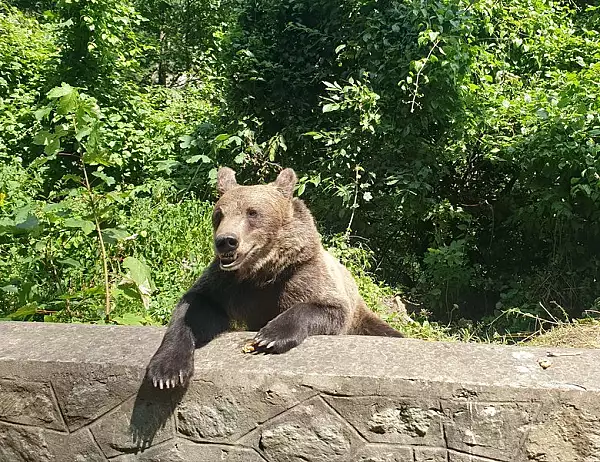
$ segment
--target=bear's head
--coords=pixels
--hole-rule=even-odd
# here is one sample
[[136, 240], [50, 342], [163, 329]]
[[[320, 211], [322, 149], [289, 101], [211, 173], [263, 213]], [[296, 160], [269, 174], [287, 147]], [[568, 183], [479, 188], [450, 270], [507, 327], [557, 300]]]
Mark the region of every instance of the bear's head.
[[237, 183], [234, 170], [224, 167], [219, 169], [217, 179], [217, 187], [220, 197], [215, 205], [213, 215], [214, 243], [216, 255], [219, 260], [221, 269], [227, 271], [238, 271], [242, 273], [252, 273], [277, 258], [274, 254], [278, 254], [286, 230], [293, 218], [294, 213], [293, 200], [293, 193], [297, 178], [295, 172], [289, 168], [282, 170], [274, 182], [262, 185], [242, 186]]

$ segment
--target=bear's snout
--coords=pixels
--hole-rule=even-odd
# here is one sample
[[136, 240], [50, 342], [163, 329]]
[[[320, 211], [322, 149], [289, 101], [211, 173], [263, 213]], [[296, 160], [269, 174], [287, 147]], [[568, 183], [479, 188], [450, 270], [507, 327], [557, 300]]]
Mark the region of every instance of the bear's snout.
[[223, 234], [216, 236], [215, 241], [215, 247], [218, 253], [222, 254], [226, 254], [235, 251], [239, 246], [239, 239], [237, 235], [233, 233]]

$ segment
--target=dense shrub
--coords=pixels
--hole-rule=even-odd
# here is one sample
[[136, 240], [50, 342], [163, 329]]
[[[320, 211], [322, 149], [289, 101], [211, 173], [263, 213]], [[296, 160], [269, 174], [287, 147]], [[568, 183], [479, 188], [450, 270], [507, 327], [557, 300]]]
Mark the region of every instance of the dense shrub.
[[[353, 233], [368, 239], [379, 260], [383, 279], [413, 289], [440, 318], [465, 316], [477, 319], [516, 306], [532, 312], [565, 309], [574, 316], [593, 306], [598, 293], [600, 191], [598, 145], [600, 124], [598, 90], [600, 41], [596, 9], [546, 1], [514, 1], [501, 5], [490, 2], [323, 2], [315, 3], [263, 0], [244, 4], [232, 39], [231, 84], [228, 105], [234, 119], [243, 119], [253, 130], [253, 144], [239, 147], [249, 171], [255, 171], [256, 158], [299, 167], [318, 187], [306, 190], [321, 220], [328, 223], [328, 230], [338, 232], [349, 226]], [[267, 149], [280, 137], [285, 139], [286, 149]]]
[[165, 322], [176, 297], [204, 267], [210, 254], [210, 230], [206, 219], [217, 165], [235, 166], [241, 182], [270, 181], [281, 166], [293, 166], [301, 176], [298, 192], [315, 212], [323, 234], [354, 272], [369, 303], [394, 317], [381, 302], [399, 292], [421, 305], [439, 321], [494, 321], [494, 328], [509, 331], [528, 329], [542, 316], [581, 316], [598, 309], [600, 254], [600, 107], [597, 84], [600, 79], [600, 10], [586, 3], [516, 0], [498, 4], [490, 0], [302, 2], [297, 0], [149, 1], [118, 0], [42, 2], [18, 1], [0, 4], [0, 301], [4, 316], [35, 319], [134, 322]]

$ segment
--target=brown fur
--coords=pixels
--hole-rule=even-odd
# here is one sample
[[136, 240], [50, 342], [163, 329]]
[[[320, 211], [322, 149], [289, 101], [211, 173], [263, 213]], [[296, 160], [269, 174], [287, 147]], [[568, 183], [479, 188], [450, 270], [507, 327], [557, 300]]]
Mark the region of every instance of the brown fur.
[[228, 328], [232, 321], [242, 321], [252, 330], [258, 330], [256, 346], [259, 351], [281, 353], [299, 345], [308, 335], [325, 334], [349, 334], [402, 336], [369, 310], [360, 296], [356, 285], [349, 271], [323, 248], [311, 213], [300, 199], [292, 197], [297, 177], [291, 168], [283, 170], [275, 182], [267, 185], [238, 186], [232, 169], [223, 168], [219, 170], [217, 186], [221, 196], [214, 208], [213, 218], [216, 258], [190, 290], [184, 295], [176, 308], [163, 342], [148, 366], [148, 375], [155, 385], [171, 387], [188, 381], [193, 371], [193, 348], [207, 342]]

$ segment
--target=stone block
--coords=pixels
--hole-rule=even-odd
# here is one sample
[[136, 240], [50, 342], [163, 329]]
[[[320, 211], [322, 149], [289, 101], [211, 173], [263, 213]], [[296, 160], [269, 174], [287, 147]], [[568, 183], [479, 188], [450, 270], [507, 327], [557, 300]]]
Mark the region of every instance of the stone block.
[[393, 398], [374, 396], [352, 397], [328, 397], [323, 398], [343, 417], [369, 442], [393, 443], [404, 445], [417, 445], [440, 446], [444, 444], [442, 421], [444, 416], [437, 400], [424, 398], [410, 397], [403, 397]]
[[600, 462], [600, 402], [580, 392], [578, 396], [570, 397], [566, 396], [559, 402], [555, 402], [551, 405], [547, 403], [538, 417], [535, 423], [531, 425], [523, 446], [524, 450], [523, 458], [534, 461], [551, 462], [560, 462], [568, 460], [587, 462]]
[[3, 421], [57, 430], [66, 431], [65, 425], [56, 404], [50, 384], [46, 382], [27, 382], [17, 379], [11, 380], [0, 380], [0, 420]]
[[255, 450], [247, 448], [233, 446], [213, 444], [203, 444], [195, 443], [181, 439], [173, 439], [159, 445], [146, 450], [137, 454], [127, 454], [111, 459], [111, 461], [118, 462], [265, 462], [265, 459], [260, 456]]
[[90, 426], [95, 439], [105, 455], [110, 458], [125, 453], [136, 453], [174, 437], [173, 411], [175, 406], [174, 401], [180, 398], [181, 390], [162, 391], [166, 393], [158, 393], [148, 385], [144, 385], [140, 390], [137, 396], [129, 399], [125, 402]]
[[251, 447], [259, 448], [269, 461], [276, 462], [303, 462], [307, 461], [322, 462], [346, 462], [351, 460], [351, 456], [359, 441], [358, 436], [353, 429], [319, 398], [315, 398], [302, 403], [266, 422], [260, 427], [242, 439], [239, 443]]
[[378, 444], [366, 444], [359, 449], [355, 457], [351, 459], [360, 462], [414, 462], [413, 449], [409, 447], [402, 447], [394, 445]]
[[414, 462], [448, 462], [448, 450], [444, 448], [424, 448], [420, 447], [414, 449], [415, 453]]
[[519, 457], [520, 448], [532, 422], [534, 421], [539, 409], [539, 403], [499, 402], [458, 402], [446, 405], [451, 407], [444, 410], [450, 419], [444, 424], [448, 448], [473, 455], [487, 457], [499, 461], [513, 462]]
[[93, 441], [92, 436], [88, 429], [69, 434], [65, 434], [39, 428], [4, 424], [0, 424], [0, 461], [5, 462], [55, 462], [60, 461], [71, 462], [106, 462], [105, 458]]
[[103, 414], [109, 411], [137, 392], [139, 385], [139, 372], [129, 373], [125, 370], [118, 371], [108, 366], [82, 364], [79, 369], [58, 370], [52, 381], [60, 407], [69, 430], [73, 431], [90, 423]]
[[[448, 451], [448, 462], [497, 462], [497, 459], [491, 459], [486, 457], [482, 457], [468, 453], [461, 453], [452, 451]], [[527, 462], [523, 459], [515, 459], [510, 462]]]
[[203, 373], [203, 379], [193, 381], [176, 410], [178, 432], [192, 439], [200, 441], [209, 440], [223, 442], [233, 442], [265, 421], [315, 394], [312, 390], [296, 385], [291, 381], [275, 377], [268, 377], [258, 374], [232, 374], [232, 371], [220, 373], [218, 377], [211, 377], [210, 373]]

